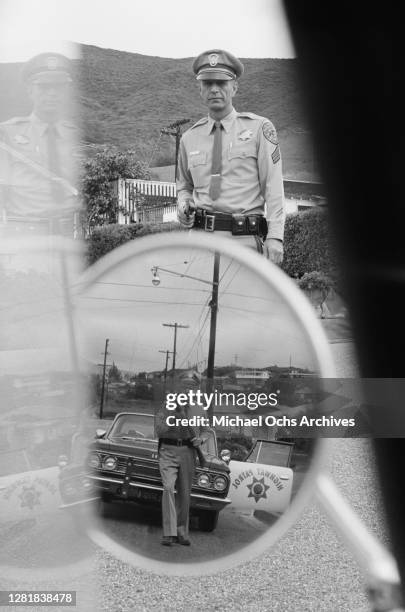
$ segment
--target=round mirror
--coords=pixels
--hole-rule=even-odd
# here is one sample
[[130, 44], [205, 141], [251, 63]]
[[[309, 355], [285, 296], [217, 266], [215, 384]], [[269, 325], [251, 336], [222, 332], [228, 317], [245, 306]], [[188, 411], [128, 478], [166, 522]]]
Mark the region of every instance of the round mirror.
[[[307, 389], [318, 389], [322, 378], [335, 376], [328, 343], [309, 303], [288, 277], [262, 257], [230, 240], [219, 240], [207, 234], [170, 233], [138, 239], [120, 247], [92, 266], [73, 288], [80, 370], [89, 383], [88, 399], [74, 443], [71, 463], [62, 470], [60, 484], [65, 506], [78, 514], [92, 540], [127, 562], [159, 572], [194, 575], [216, 571], [250, 559], [269, 547], [293, 522], [310, 494], [324, 445], [312, 438], [296, 437], [291, 428], [296, 416], [312, 406]], [[163, 523], [168, 537], [162, 531], [162, 494], [163, 500]]]

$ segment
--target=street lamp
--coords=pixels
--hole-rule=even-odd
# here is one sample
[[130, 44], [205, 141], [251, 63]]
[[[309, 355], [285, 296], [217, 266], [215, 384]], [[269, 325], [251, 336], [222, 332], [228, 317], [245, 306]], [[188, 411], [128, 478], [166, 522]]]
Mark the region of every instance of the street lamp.
[[217, 285], [219, 284], [218, 279], [213, 278], [213, 281], [210, 281], [186, 274], [181, 273], [166, 269], [162, 267], [158, 266], [154, 266], [151, 268], [152, 276], [152, 284], [157, 287], [160, 283], [160, 278], [158, 274], [158, 270], [170, 274], [183, 278], [187, 278], [201, 282], [207, 284], [211, 286]]
[[152, 283], [154, 286], [158, 286], [160, 283], [160, 278], [157, 271], [159, 269], [156, 267], [154, 267], [151, 269], [152, 273]]

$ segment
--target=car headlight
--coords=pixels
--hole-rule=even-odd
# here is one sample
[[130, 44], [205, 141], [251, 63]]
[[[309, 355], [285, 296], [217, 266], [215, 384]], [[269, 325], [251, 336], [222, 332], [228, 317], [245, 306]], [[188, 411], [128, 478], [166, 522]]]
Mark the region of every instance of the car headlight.
[[197, 482], [198, 486], [207, 488], [208, 487], [210, 486], [210, 480], [207, 474], [203, 473], [204, 474], [200, 474], [197, 480]]
[[225, 490], [228, 484], [228, 482], [226, 478], [222, 476], [217, 476], [214, 481], [214, 487], [216, 490], [221, 491]]
[[83, 478], [81, 482], [83, 489], [88, 490], [92, 488], [93, 484], [88, 478]]
[[117, 465], [117, 461], [116, 457], [111, 456], [107, 456], [103, 461], [102, 465], [103, 467], [103, 469], [112, 470], [116, 469]]
[[88, 463], [90, 467], [95, 468], [99, 468], [101, 464], [101, 461], [99, 455], [96, 453], [91, 453], [88, 458]]
[[69, 482], [61, 483], [61, 491], [62, 497], [68, 497], [66, 498], [74, 497], [77, 493], [77, 489], [72, 483], [72, 482], [67, 481]]

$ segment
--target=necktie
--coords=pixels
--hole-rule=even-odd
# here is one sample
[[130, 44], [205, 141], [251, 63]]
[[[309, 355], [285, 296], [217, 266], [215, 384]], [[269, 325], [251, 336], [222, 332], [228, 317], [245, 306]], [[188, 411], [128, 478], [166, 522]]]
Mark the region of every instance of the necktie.
[[[61, 177], [61, 168], [59, 150], [58, 135], [57, 130], [54, 124], [48, 124], [46, 133], [47, 137], [48, 168], [52, 173], [58, 177]], [[56, 202], [61, 202], [64, 196], [63, 189], [57, 179], [51, 180], [50, 186], [53, 197]]]
[[54, 124], [48, 124], [46, 131], [47, 139], [48, 167], [51, 172], [59, 176], [60, 174], [60, 163], [58, 145], [58, 137], [57, 130]]
[[221, 182], [222, 160], [222, 125], [220, 121], [216, 121], [214, 125], [214, 140], [212, 156], [211, 179], [209, 191], [209, 195], [212, 200], [217, 200], [220, 194]]

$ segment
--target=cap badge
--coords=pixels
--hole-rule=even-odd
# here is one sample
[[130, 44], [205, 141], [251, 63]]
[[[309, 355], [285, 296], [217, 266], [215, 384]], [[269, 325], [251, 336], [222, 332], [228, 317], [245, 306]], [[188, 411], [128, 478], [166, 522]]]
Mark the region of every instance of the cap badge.
[[46, 65], [49, 70], [56, 70], [58, 66], [58, 58], [56, 57], [48, 57], [46, 61]]
[[213, 53], [208, 56], [210, 66], [215, 66], [218, 64], [219, 56], [215, 53]]

